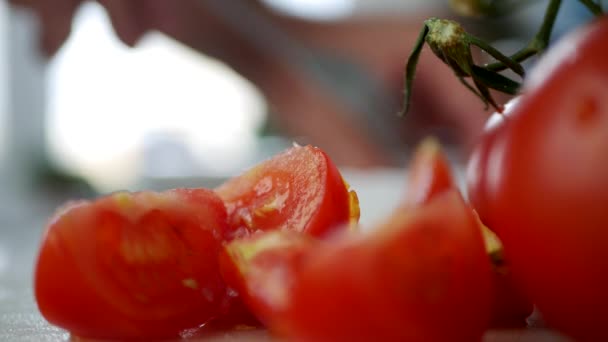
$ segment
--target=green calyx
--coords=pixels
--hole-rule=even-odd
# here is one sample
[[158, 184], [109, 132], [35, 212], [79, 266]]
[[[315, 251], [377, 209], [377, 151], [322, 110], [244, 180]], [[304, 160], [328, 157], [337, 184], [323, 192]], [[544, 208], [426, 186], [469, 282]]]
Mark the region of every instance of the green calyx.
[[[452, 69], [463, 85], [481, 99], [487, 108], [490, 104], [497, 111], [502, 112], [502, 107], [497, 104], [491, 96], [490, 89], [512, 95], [518, 94], [520, 83], [500, 74], [504, 69], [510, 69], [521, 77], [525, 78], [525, 72], [521, 63], [530, 57], [543, 52], [548, 45], [553, 27], [561, 4], [561, 0], [550, 0], [547, 6], [542, 25], [527, 45], [512, 55], [507, 57], [484, 41], [468, 33], [456, 21], [436, 18], [430, 18], [426, 20], [407, 62], [404, 77], [405, 81], [403, 107], [399, 116], [403, 116], [409, 111], [414, 74], [422, 48], [426, 42], [436, 56]], [[505, 1], [485, 0], [450, 0], [450, 4], [458, 13], [471, 16], [495, 14], [501, 12], [499, 5], [507, 8]], [[493, 57], [497, 61], [493, 63], [482, 65], [476, 65], [473, 59], [471, 51], [471, 46], [476, 46]], [[599, 1], [585, 0], [578, 1], [597, 17], [603, 14], [603, 10]], [[466, 78], [470, 78], [473, 84], [467, 82]], [[512, 0], [514, 4], [519, 2]]]
[[[493, 89], [510, 94], [516, 94], [520, 84], [496, 72], [487, 70], [475, 64], [471, 52], [471, 45], [476, 46], [485, 51], [497, 60], [502, 62], [519, 75], [524, 77], [524, 68], [518, 63], [514, 62], [504, 55], [478, 38], [466, 32], [458, 22], [445, 19], [430, 18], [424, 21], [424, 26], [419, 36], [413, 51], [407, 61], [405, 76], [405, 89], [403, 110], [400, 114], [404, 116], [409, 110], [412, 86], [416, 67], [423, 45], [427, 43], [436, 56], [452, 69], [460, 81], [483, 101], [486, 106], [491, 105], [498, 111], [502, 111], [494, 100], [489, 89]], [[464, 79], [469, 77], [473, 80], [473, 86]]]

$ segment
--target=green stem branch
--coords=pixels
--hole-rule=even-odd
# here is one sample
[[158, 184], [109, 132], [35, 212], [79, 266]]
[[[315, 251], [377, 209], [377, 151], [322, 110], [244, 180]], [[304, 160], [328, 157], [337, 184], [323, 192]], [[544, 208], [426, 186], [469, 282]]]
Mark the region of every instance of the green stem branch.
[[[520, 63], [532, 56], [543, 51], [548, 45], [555, 21], [561, 5], [561, 0], [551, 0], [546, 10], [542, 24], [539, 30], [530, 42], [523, 48], [509, 57], [515, 62]], [[497, 62], [495, 63], [484, 65], [485, 69], [492, 71], [502, 71], [508, 67], [502, 62]]]
[[588, 8], [590, 12], [597, 16], [604, 14], [600, 3], [599, 2], [597, 3], [593, 1], [587, 0], [579, 0], [580, 4], [581, 3]]

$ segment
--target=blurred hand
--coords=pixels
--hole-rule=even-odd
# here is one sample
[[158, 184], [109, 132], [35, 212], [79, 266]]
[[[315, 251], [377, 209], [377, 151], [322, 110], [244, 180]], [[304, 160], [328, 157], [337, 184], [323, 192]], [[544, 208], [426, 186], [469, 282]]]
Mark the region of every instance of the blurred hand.
[[[208, 13], [204, 9], [200, 4], [200, 0], [183, 0], [177, 1], [155, 0], [94, 0], [104, 7], [109, 16], [116, 34], [122, 42], [133, 47], [141, 37], [151, 30], [158, 30], [178, 39], [188, 36], [204, 35], [205, 31], [210, 31], [216, 36], [226, 29]], [[51, 1], [31, 0], [8, 0], [13, 5], [26, 8], [34, 12], [40, 21], [40, 47], [44, 54], [50, 57], [54, 55], [70, 35], [73, 18], [76, 10], [85, 0], [55, 0]], [[251, 0], [256, 8], [261, 7], [256, 1]]]
[[[256, 85], [266, 97], [275, 115], [274, 119], [287, 135], [294, 137], [306, 137], [308, 142], [321, 146], [341, 165], [359, 166], [396, 165], [386, 149], [370, 136], [366, 124], [355, 119], [357, 115], [334, 95], [325, 91], [305, 71], [300, 70], [289, 61], [260, 50], [228, 24], [213, 15], [197, 0], [97, 0], [107, 11], [117, 36], [127, 45], [134, 46], [143, 35], [152, 30], [159, 31], [207, 55], [220, 59]], [[261, 15], [308, 47], [333, 51], [351, 58], [384, 83], [396, 98], [401, 101], [405, 63], [421, 28], [423, 18], [428, 17], [430, 13], [407, 17], [381, 17], [329, 22], [313, 22], [279, 15], [257, 1], [247, 0]], [[471, 145], [483, 125], [486, 117], [481, 103], [461, 85], [451, 71], [427, 51], [423, 51], [416, 77], [412, 111], [399, 127], [394, 127], [404, 138], [403, 145], [412, 144], [438, 127], [450, 130], [457, 143], [464, 144], [465, 148]], [[40, 37], [42, 51], [48, 56], [54, 55], [70, 34], [72, 18], [77, 8], [85, 0], [9, 0], [13, 4], [30, 8], [39, 16], [41, 27]], [[377, 113], [379, 120], [384, 115], [395, 115], [397, 108], [394, 113]]]
[[43, 52], [47, 55], [52, 55], [59, 49], [70, 34], [72, 19], [76, 10], [83, 0], [61, 0], [51, 1], [29, 0], [10, 0], [10, 3], [33, 10], [39, 19], [40, 25], [40, 45]]
[[[116, 34], [126, 45], [133, 46], [149, 30], [165, 27], [178, 20], [175, 16], [177, 9], [183, 7], [182, 1], [144, 0], [95, 0], [105, 8], [110, 18]], [[29, 0], [9, 0], [11, 4], [32, 10], [40, 20], [40, 48], [46, 56], [53, 56], [70, 35], [73, 17], [78, 7], [86, 0], [55, 0], [51, 1]]]

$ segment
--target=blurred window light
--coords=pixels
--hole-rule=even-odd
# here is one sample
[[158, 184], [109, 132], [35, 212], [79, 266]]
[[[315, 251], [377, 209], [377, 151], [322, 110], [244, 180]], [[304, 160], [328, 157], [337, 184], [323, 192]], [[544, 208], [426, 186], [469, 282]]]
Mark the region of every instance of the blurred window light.
[[334, 20], [354, 16], [365, 15], [397, 15], [407, 13], [412, 13], [418, 11], [440, 8], [446, 6], [446, 0], [263, 0], [263, 2], [281, 12], [294, 16], [315, 20]]
[[447, 6], [447, 0], [372, 0], [374, 1], [366, 0], [353, 0], [356, 10], [356, 14], [369, 15], [398, 15], [438, 9]]
[[355, 0], [264, 0], [265, 3], [274, 8], [280, 11], [294, 16], [320, 20], [331, 20], [346, 17], [352, 15], [355, 7]]
[[163, 167], [163, 161], [156, 156], [152, 156], [156, 163], [146, 163], [146, 144], [167, 141], [181, 145], [187, 150], [184, 159], [190, 154], [199, 168], [193, 172], [221, 172], [246, 157], [257, 138], [256, 131], [265, 119], [265, 102], [255, 87], [224, 65], [187, 48], [160, 34], [150, 34], [134, 49], [127, 48], [116, 38], [109, 21], [103, 9], [95, 3], [87, 3], [81, 7], [74, 21], [73, 34], [49, 67], [49, 102], [47, 127], [50, 153], [60, 164], [86, 177], [103, 190], [112, 190], [130, 185], [142, 171], [142, 166]]

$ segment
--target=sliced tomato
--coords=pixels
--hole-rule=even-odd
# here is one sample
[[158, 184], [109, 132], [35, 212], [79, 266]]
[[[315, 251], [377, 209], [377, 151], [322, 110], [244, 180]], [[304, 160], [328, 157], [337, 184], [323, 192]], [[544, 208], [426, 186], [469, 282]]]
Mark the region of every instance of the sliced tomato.
[[423, 204], [428, 202], [431, 198], [440, 193], [452, 189], [457, 189], [451, 166], [440, 144], [437, 139], [430, 137], [423, 140], [418, 146], [415, 151], [412, 159], [408, 166], [407, 190], [405, 200], [405, 204], [414, 206]]
[[338, 229], [346, 227], [346, 223], [358, 221], [359, 216], [358, 203], [355, 192], [349, 190], [339, 171], [327, 155], [321, 149], [310, 146], [298, 146], [289, 149], [258, 165], [218, 187], [216, 191], [226, 204], [229, 223], [234, 233], [232, 237], [242, 237], [257, 231], [280, 230], [292, 230], [318, 236], [326, 235]]
[[[491, 327], [498, 327], [502, 328], [522, 326], [526, 326], [526, 318], [530, 316], [533, 310], [533, 304], [514, 283], [507, 262], [504, 257], [503, 247], [497, 236], [484, 225], [478, 218], [477, 213], [474, 213], [485, 241], [486, 249], [492, 264], [494, 289], [492, 312]], [[446, 191], [458, 189], [453, 172], [447, 157], [438, 141], [433, 138], [426, 138], [417, 148], [408, 169], [407, 191], [404, 205], [414, 207], [426, 204], [439, 194]]]
[[226, 300], [226, 288], [219, 273], [218, 254], [224, 237], [228, 232], [225, 208], [218, 196], [211, 190], [193, 189], [162, 192], [117, 193], [91, 201], [83, 201], [71, 204], [59, 211], [50, 222], [43, 239], [35, 270], [35, 295], [40, 312], [49, 322], [66, 329], [78, 336], [97, 338], [150, 338], [177, 337], [183, 329], [197, 327], [220, 314]]
[[240, 294], [246, 304], [261, 322], [267, 325], [272, 323], [272, 318], [282, 314], [280, 310], [288, 298], [289, 292], [297, 278], [295, 273], [299, 271], [307, 253], [310, 253], [320, 245], [321, 241], [307, 234], [291, 231], [284, 231], [276, 230], [234, 240], [224, 248], [220, 256], [220, 268], [225, 281]]
[[467, 205], [456, 191], [448, 191], [439, 195], [427, 205], [414, 210], [399, 210], [378, 227], [367, 234], [344, 233], [327, 240], [311, 240], [309, 236], [276, 234], [248, 239], [235, 240], [226, 246], [224, 262], [232, 265], [232, 278], [246, 292], [250, 302], [261, 304], [250, 306], [272, 330], [283, 336], [305, 341], [479, 341], [488, 321], [491, 292], [491, 270], [477, 223]]

